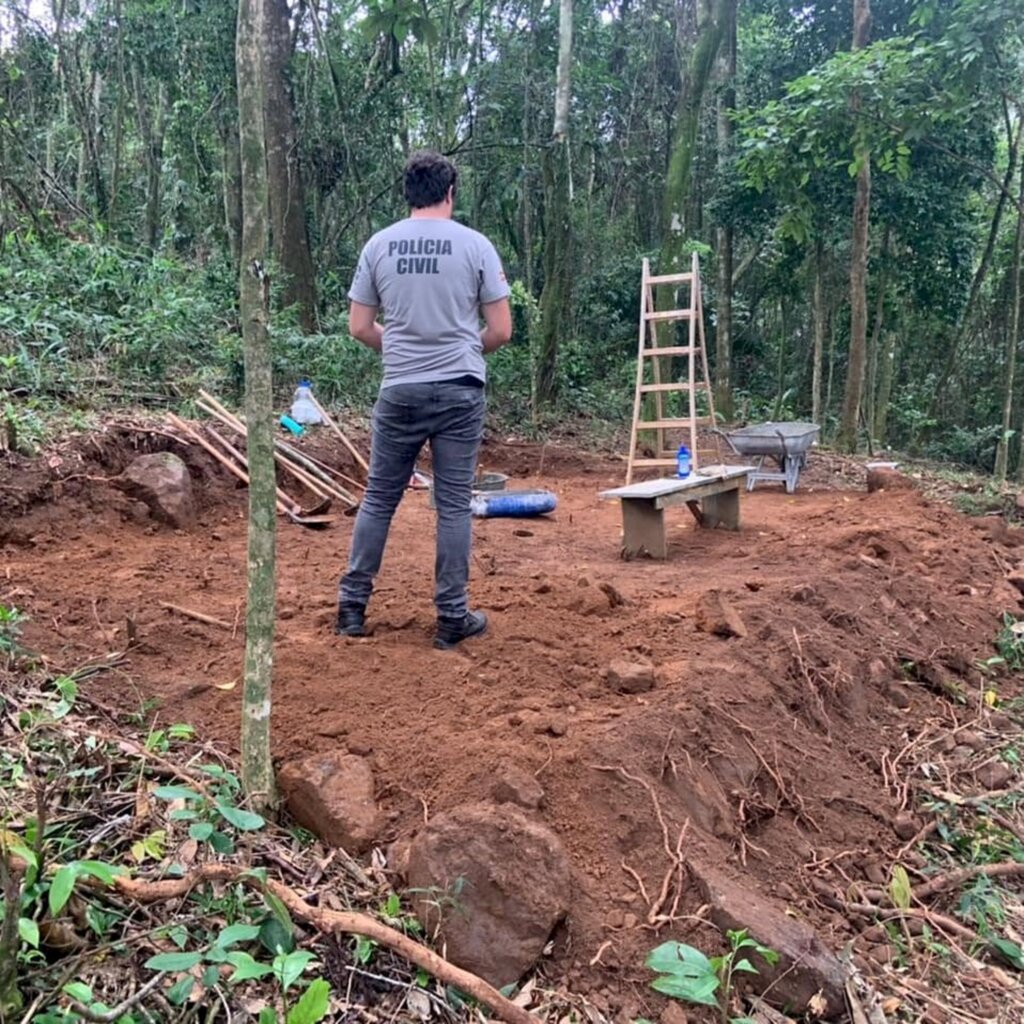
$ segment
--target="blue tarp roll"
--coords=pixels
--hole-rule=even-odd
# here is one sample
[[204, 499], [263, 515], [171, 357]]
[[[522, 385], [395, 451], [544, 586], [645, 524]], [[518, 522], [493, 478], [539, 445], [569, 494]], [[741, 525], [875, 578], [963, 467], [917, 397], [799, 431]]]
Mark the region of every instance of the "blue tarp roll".
[[557, 497], [551, 492], [544, 490], [518, 490], [474, 494], [471, 504], [473, 515], [480, 517], [531, 517], [553, 512], [557, 506]]

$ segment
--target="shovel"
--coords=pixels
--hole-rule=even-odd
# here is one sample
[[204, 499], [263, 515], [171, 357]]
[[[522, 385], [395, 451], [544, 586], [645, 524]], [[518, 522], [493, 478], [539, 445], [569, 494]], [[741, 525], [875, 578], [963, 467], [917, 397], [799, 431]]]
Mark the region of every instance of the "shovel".
[[[334, 517], [326, 514], [331, 507], [331, 499], [326, 497], [308, 509], [302, 509], [296, 506], [292, 509], [284, 507], [284, 513], [290, 522], [307, 528], [320, 530], [325, 529], [334, 522]], [[279, 503], [279, 510], [283, 503]]]

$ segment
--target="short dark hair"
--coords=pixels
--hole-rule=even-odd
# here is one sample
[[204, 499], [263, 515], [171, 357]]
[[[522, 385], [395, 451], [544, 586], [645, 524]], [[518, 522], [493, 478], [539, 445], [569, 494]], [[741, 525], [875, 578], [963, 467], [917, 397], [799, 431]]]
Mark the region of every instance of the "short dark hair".
[[450, 188], [456, 188], [458, 174], [454, 164], [446, 157], [434, 151], [417, 151], [410, 156], [406, 164], [404, 174], [404, 193], [409, 206], [415, 209], [420, 209], [436, 205], [444, 200]]

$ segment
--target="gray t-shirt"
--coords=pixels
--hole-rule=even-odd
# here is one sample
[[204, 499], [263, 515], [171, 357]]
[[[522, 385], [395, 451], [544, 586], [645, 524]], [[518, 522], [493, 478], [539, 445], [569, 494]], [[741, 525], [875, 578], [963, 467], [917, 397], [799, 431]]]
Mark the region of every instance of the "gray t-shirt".
[[383, 355], [384, 377], [382, 387], [411, 383], [442, 381], [471, 375], [483, 382], [486, 374], [480, 335], [480, 305], [505, 298], [510, 292], [497, 252], [485, 236], [452, 220], [440, 218], [410, 218], [398, 222], [372, 236], [362, 251], [348, 296], [352, 302], [380, 308], [384, 313]]

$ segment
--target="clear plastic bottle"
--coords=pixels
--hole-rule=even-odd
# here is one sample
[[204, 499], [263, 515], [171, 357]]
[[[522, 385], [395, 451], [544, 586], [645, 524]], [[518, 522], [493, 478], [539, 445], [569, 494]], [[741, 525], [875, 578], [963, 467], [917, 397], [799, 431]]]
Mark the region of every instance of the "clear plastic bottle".
[[689, 477], [691, 473], [691, 455], [689, 450], [685, 444], [681, 444], [678, 449], [676, 459], [676, 474], [677, 478], [684, 479]]
[[294, 394], [294, 399], [291, 409], [291, 417], [296, 423], [306, 425], [319, 424], [323, 421], [320, 413], [312, 399], [312, 385], [308, 378], [302, 377]]

